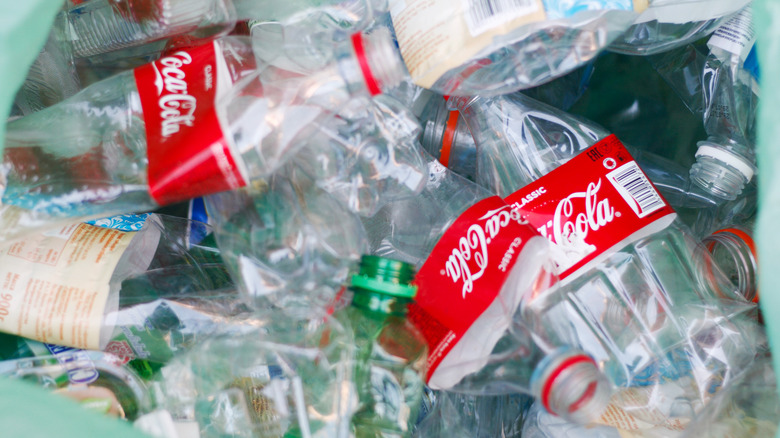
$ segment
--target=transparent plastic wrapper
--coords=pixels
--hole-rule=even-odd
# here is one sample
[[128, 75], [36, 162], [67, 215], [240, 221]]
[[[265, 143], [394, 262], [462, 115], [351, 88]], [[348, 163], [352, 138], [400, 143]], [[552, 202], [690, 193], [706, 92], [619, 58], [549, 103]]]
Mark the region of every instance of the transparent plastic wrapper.
[[609, 50], [625, 54], [642, 55], [651, 55], [674, 49], [704, 37], [711, 33], [733, 14], [750, 3], [750, 0], [650, 0], [647, 9], [642, 12], [630, 28], [610, 45]]
[[59, 396], [65, 396], [79, 403], [86, 408], [110, 416], [133, 421], [148, 411], [152, 407], [146, 382], [142, 379], [118, 357], [110, 353], [70, 349], [51, 345], [51, 350], [37, 356], [0, 361], [0, 377], [20, 380], [38, 385], [55, 393]]
[[579, 2], [552, 1], [544, 2], [495, 2], [483, 1], [463, 2], [408, 0], [390, 0], [389, 5], [392, 22], [401, 52], [413, 80], [418, 85], [446, 95], [496, 95], [536, 86], [568, 72], [588, 62], [626, 30], [648, 4], [642, 0]]
[[351, 265], [366, 251], [367, 241], [358, 216], [346, 209], [330, 195], [315, 186], [315, 182], [307, 177], [296, 177], [294, 172], [286, 175], [280, 171], [265, 184], [259, 182], [249, 189], [234, 190], [206, 197], [206, 205], [214, 224], [216, 239], [226, 264], [239, 284], [239, 288], [256, 308], [277, 308], [317, 315], [325, 314], [346, 279]]
[[[392, 44], [388, 33], [378, 32], [365, 36], [355, 33], [350, 44], [341, 47], [329, 68], [313, 76], [295, 77], [277, 70], [257, 72], [249, 42], [231, 36], [168, 56], [156, 62], [94, 84], [62, 103], [8, 123], [3, 166], [3, 195], [0, 209], [1, 237], [5, 239], [76, 218], [86, 218], [153, 209], [161, 205], [246, 185], [251, 179], [266, 176], [278, 168], [315, 129], [315, 123], [328, 118], [354, 96], [377, 93], [401, 79], [390, 71], [403, 66], [376, 59], [376, 48]], [[379, 61], [384, 75], [372, 76], [371, 69]]]
[[479, 186], [450, 172], [434, 159], [429, 158], [427, 183], [420, 195], [387, 205], [374, 216], [363, 220], [374, 254], [405, 261], [419, 267], [415, 282], [420, 288], [408, 315], [425, 337], [429, 348], [427, 383], [433, 389], [446, 389], [478, 395], [524, 392], [546, 400], [551, 411], [575, 421], [586, 422], [599, 414], [609, 394], [608, 384], [594, 362], [585, 354], [553, 338], [533, 335], [515, 313], [523, 299], [549, 286], [554, 281], [549, 272], [547, 242], [520, 220], [508, 205]]
[[[144, 225], [137, 231], [121, 231], [116, 218], [112, 228], [77, 223], [8, 243], [0, 251], [4, 275], [17, 279], [2, 286], [2, 330], [48, 343], [86, 349], [108, 351], [128, 361], [142, 359], [152, 362], [157, 368], [176, 354], [215, 332], [233, 319], [237, 321], [247, 314], [249, 309], [236, 291], [217, 250], [211, 246], [190, 244], [187, 239], [192, 221], [152, 214], [140, 221]], [[35, 296], [44, 304], [33, 306], [28, 304]]]
[[340, 115], [319, 126], [320, 134], [313, 136], [291, 160], [292, 166], [311, 178], [317, 186], [330, 194], [348, 209], [363, 216], [371, 216], [387, 203], [413, 196], [420, 192], [425, 184], [427, 168], [416, 141], [420, 131], [420, 127], [414, 115], [398, 101], [388, 96], [381, 95], [362, 102], [357, 98], [350, 107]]
[[525, 414], [533, 399], [524, 394], [511, 394], [492, 396], [478, 396], [455, 393], [440, 390], [436, 395], [436, 401], [433, 410], [419, 426], [414, 436], [421, 438], [490, 438], [495, 437], [516, 438], [520, 437], [525, 419]]
[[259, 314], [254, 323], [255, 329], [247, 333], [210, 339], [186, 354], [178, 357], [160, 371], [158, 383], [154, 387], [156, 407], [167, 412], [167, 419], [179, 429], [204, 438], [226, 436], [249, 437], [258, 436], [349, 437], [350, 418], [357, 406], [357, 397], [352, 374], [353, 340], [350, 333], [334, 319], [302, 320], [290, 315]]
[[708, 400], [753, 358], [764, 342], [761, 328], [754, 319], [754, 308], [712, 261], [711, 256], [676, 216], [614, 135], [602, 139], [601, 131], [587, 122], [520, 95], [491, 98], [460, 98], [455, 101], [474, 135], [478, 148], [478, 180], [490, 187], [519, 209], [523, 217], [554, 243], [553, 257], [562, 280], [560, 288], [538, 294], [524, 304], [522, 317], [535, 332], [554, 332], [554, 336], [591, 354], [602, 366], [613, 385], [620, 388], [611, 401], [649, 426], [683, 427]]

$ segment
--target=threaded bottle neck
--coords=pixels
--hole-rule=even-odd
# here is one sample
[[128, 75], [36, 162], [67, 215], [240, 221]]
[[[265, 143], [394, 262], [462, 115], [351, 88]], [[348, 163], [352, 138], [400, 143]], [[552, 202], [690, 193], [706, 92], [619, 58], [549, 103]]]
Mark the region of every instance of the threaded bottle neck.
[[352, 277], [351, 289], [354, 293], [352, 305], [361, 309], [389, 315], [406, 315], [407, 303], [412, 302], [418, 288], [412, 284], [416, 269], [410, 264], [378, 256], [364, 255], [361, 260], [359, 273]]
[[369, 33], [354, 33], [351, 38], [353, 53], [362, 74], [365, 85], [371, 95], [376, 95], [393, 88], [400, 84], [407, 75], [406, 68], [398, 50], [388, 30], [383, 28]]
[[691, 167], [690, 174], [691, 180], [697, 185], [718, 197], [728, 200], [733, 200], [741, 193], [744, 187], [752, 178], [755, 172], [755, 166], [745, 157], [735, 152], [734, 148], [728, 147], [709, 141], [698, 142], [698, 149], [696, 153], [696, 163]]
[[738, 228], [727, 228], [716, 232], [703, 239], [703, 243], [712, 255], [713, 261], [738, 289], [739, 292], [747, 301], [758, 302], [757, 273], [758, 268], [755, 245], [749, 232]]

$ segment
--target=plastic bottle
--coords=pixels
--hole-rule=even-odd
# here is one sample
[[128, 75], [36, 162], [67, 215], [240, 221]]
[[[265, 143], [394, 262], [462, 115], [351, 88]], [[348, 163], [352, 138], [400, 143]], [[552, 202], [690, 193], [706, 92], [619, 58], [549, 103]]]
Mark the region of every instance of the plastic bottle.
[[389, 2], [389, 9], [401, 52], [414, 82], [418, 85], [446, 95], [495, 95], [532, 87], [562, 75], [588, 62], [623, 32], [646, 6], [644, 1], [602, 1], [573, 4], [565, 1], [537, 2], [520, 1], [504, 2], [481, 1], [455, 4], [445, 0], [430, 2], [419, 0], [394, 0]]
[[642, 55], [651, 55], [686, 45], [711, 33], [733, 14], [748, 4], [751, 0], [682, 0], [650, 0], [647, 9], [642, 12], [630, 28], [609, 46], [609, 50], [625, 54]]
[[182, 436], [218, 437], [223, 436], [250, 437], [258, 436], [285, 437], [326, 437], [345, 438], [350, 436], [350, 418], [358, 406], [357, 393], [353, 379], [354, 339], [349, 331], [331, 317], [303, 319], [279, 309], [268, 312], [259, 312], [251, 319], [252, 331], [207, 339], [186, 353], [178, 356], [160, 371], [157, 384], [153, 386], [157, 410], [165, 413]]
[[[704, 405], [720, 385], [750, 361], [761, 344], [760, 328], [749, 317], [752, 308], [715, 266], [704, 249], [679, 221], [614, 135], [604, 139], [599, 127], [518, 94], [491, 98], [460, 98], [455, 101], [478, 144], [478, 179], [519, 208], [526, 219], [558, 246], [554, 254], [563, 285], [550, 293], [541, 293], [528, 302], [522, 315], [535, 331], [551, 331], [600, 360], [611, 382], [622, 389], [616, 396], [620, 407], [636, 410], [640, 419], [653, 425], [671, 418], [689, 418]], [[656, 401], [677, 393], [676, 403], [667, 404]]]
[[414, 424], [418, 416], [422, 396], [425, 360], [427, 356], [427, 347], [422, 336], [406, 317], [408, 304], [414, 299], [417, 289], [412, 283], [414, 275], [414, 267], [406, 263], [375, 256], [362, 256], [358, 273], [352, 277], [349, 290], [352, 294], [350, 305], [333, 315], [353, 332], [356, 346], [354, 360], [354, 377], [358, 395], [359, 405], [352, 418], [355, 436], [410, 436]]
[[447, 389], [477, 395], [524, 392], [543, 399], [550, 411], [575, 421], [586, 422], [599, 415], [609, 395], [608, 384], [594, 362], [586, 355], [557, 338], [534, 337], [515, 313], [522, 300], [549, 286], [551, 280], [545, 266], [547, 258], [547, 242], [524, 224], [507, 205], [477, 185], [450, 172], [435, 160], [428, 158], [429, 175], [426, 186], [418, 196], [388, 204], [373, 217], [363, 220], [374, 254], [405, 261], [419, 267], [416, 281], [419, 291], [408, 315], [425, 337], [429, 348], [427, 383], [432, 389]]
[[718, 29], [708, 41], [710, 52], [706, 59], [702, 76], [703, 118], [708, 138], [698, 143], [696, 162], [691, 168], [691, 178], [698, 185], [716, 196], [729, 200], [735, 199], [752, 179], [756, 171], [756, 159], [755, 154], [758, 95], [755, 44], [755, 31], [752, 20], [752, 12], [749, 6]]
[[[0, 237], [7, 238], [68, 219], [103, 216], [131, 211], [150, 210], [164, 204], [245, 185], [249, 179], [265, 176], [277, 168], [313, 127], [311, 123], [328, 117], [356, 95], [376, 94], [400, 81], [402, 66], [380, 56], [393, 46], [388, 33], [376, 32], [370, 35], [354, 34], [353, 43], [339, 48], [331, 66], [318, 74], [301, 78], [277, 71], [257, 73], [248, 42], [233, 38], [224, 38], [189, 51], [179, 52], [135, 71], [119, 74], [89, 87], [64, 102], [8, 124], [3, 169], [5, 178], [0, 221], [3, 225]], [[167, 79], [160, 91], [154, 84], [160, 71]], [[278, 122], [282, 120], [297, 120], [295, 124]]]

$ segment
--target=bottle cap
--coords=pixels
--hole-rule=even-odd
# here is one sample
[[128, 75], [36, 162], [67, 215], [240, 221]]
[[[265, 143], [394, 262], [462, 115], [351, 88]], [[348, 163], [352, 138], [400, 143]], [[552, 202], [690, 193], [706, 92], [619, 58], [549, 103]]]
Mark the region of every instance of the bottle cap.
[[358, 274], [354, 275], [351, 280], [352, 286], [402, 298], [414, 298], [417, 291], [417, 286], [411, 283], [416, 272], [414, 267], [410, 264], [403, 262], [382, 257], [370, 255], [364, 255], [361, 259], [360, 270]]

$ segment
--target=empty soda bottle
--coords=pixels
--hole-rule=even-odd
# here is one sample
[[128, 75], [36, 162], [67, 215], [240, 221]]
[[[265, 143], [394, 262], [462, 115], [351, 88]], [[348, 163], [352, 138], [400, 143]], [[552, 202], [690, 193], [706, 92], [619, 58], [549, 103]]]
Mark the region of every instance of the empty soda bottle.
[[415, 272], [414, 267], [406, 263], [385, 258], [365, 255], [361, 259], [358, 273], [352, 277], [349, 291], [352, 295], [350, 305], [333, 315], [352, 331], [356, 345], [354, 353], [354, 379], [358, 394], [358, 408], [351, 418], [355, 436], [398, 437], [402, 436], [409, 437], [417, 418], [422, 396], [427, 348], [424, 338], [406, 317], [408, 304], [413, 301], [417, 288], [412, 283]]
[[429, 173], [426, 186], [420, 195], [388, 204], [373, 217], [363, 220], [374, 254], [406, 261], [420, 268], [415, 281], [419, 290], [408, 316], [423, 334], [429, 349], [426, 383], [433, 389], [451, 389], [458, 392], [479, 395], [523, 392], [542, 399], [550, 411], [575, 421], [586, 422], [598, 417], [609, 396], [608, 384], [594, 361], [580, 350], [568, 347], [559, 339], [533, 335], [515, 313], [521, 302], [552, 283], [547, 266], [547, 242], [526, 225], [509, 206], [479, 186], [449, 171], [434, 159], [428, 158]]
[[[178, 52], [146, 66], [94, 84], [64, 102], [8, 124], [3, 168], [4, 180], [0, 221], [4, 225], [0, 236], [5, 239], [68, 220], [153, 209], [161, 205], [244, 185], [251, 179], [268, 175], [281, 164], [313, 128], [313, 121], [326, 118], [348, 102], [353, 95], [376, 94], [400, 80], [402, 66], [377, 57], [393, 44], [388, 33], [376, 32], [370, 35], [355, 34], [351, 42], [339, 49], [331, 67], [313, 76], [295, 78], [275, 72], [276, 80], [256, 74], [254, 58], [248, 41], [227, 37], [188, 51]], [[294, 119], [296, 123], [280, 123]]]
[[733, 14], [748, 4], [751, 0], [689, 0], [685, 1], [669, 0], [649, 0], [647, 9], [642, 12], [631, 27], [610, 45], [609, 50], [625, 54], [644, 55], [651, 55], [679, 47], [704, 37], [711, 33]]
[[430, 2], [419, 0], [390, 0], [389, 7], [393, 26], [402, 55], [414, 82], [418, 85], [446, 95], [495, 95], [532, 87], [564, 74], [588, 62], [623, 32], [646, 6], [644, 1], [612, 1], [580, 2], [550, 1], [542, 2], [514, 1], [508, 2], [478, 1], [453, 4], [445, 0]]
[[[763, 343], [760, 328], [749, 316], [753, 308], [711, 261], [708, 254], [676, 216], [620, 142], [613, 135], [602, 139], [601, 130], [586, 121], [517, 94], [491, 98], [459, 98], [455, 100], [478, 144], [478, 180], [506, 198], [541, 233], [555, 244], [553, 255], [562, 280], [560, 288], [535, 295], [525, 306], [522, 316], [535, 331], [554, 331], [556, 336], [594, 356], [603, 366], [612, 383], [620, 389], [611, 400], [621, 408], [633, 410], [641, 420], [652, 425], [673, 418], [690, 420], [722, 386], [752, 359]], [[679, 394], [675, 405], [656, 402], [671, 393]]]
[[752, 179], [756, 171], [755, 147], [756, 143], [756, 124], [759, 90], [758, 92], [756, 53], [754, 49], [756, 36], [752, 20], [752, 10], [748, 7], [728, 21], [715, 32], [708, 42], [709, 51], [702, 74], [702, 90], [704, 126], [709, 138], [698, 143], [696, 162], [691, 168], [691, 179], [698, 185], [716, 196], [729, 200], [735, 199]]

